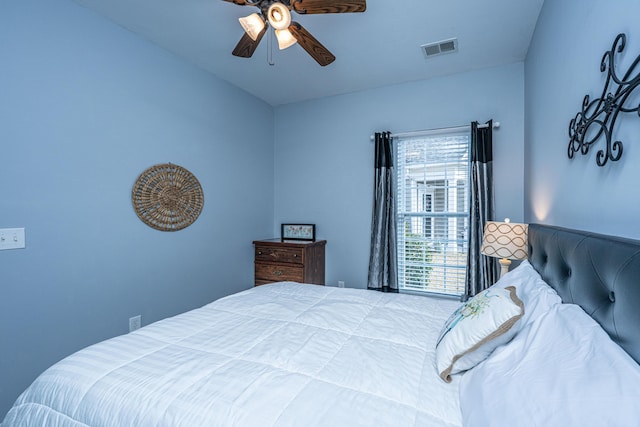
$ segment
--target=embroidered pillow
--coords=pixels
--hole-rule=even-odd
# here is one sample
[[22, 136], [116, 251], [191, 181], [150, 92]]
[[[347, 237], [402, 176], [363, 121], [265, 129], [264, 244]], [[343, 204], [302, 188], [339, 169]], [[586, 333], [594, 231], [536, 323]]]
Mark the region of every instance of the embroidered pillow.
[[447, 382], [451, 382], [451, 375], [470, 369], [483, 360], [497, 347], [510, 341], [520, 328], [515, 326], [524, 314], [524, 306], [521, 300], [517, 297], [515, 287], [509, 286], [503, 289], [499, 288], [490, 288], [478, 294], [457, 309], [450, 317], [445, 324], [436, 343], [436, 367], [441, 378]]

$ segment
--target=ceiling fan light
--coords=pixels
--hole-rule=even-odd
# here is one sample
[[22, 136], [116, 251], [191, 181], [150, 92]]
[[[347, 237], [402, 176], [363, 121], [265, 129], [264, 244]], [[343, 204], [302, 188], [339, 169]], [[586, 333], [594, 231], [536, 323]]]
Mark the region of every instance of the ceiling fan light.
[[245, 17], [239, 18], [239, 21], [246, 33], [252, 40], [256, 41], [259, 35], [265, 27], [265, 23], [263, 19], [256, 13], [252, 13], [251, 15]]
[[288, 28], [291, 22], [291, 16], [288, 8], [282, 3], [277, 2], [272, 4], [269, 8], [267, 13], [267, 17], [271, 26], [276, 30], [284, 30]]
[[287, 28], [282, 30], [275, 30], [275, 34], [278, 41], [279, 50], [283, 50], [295, 44], [297, 41], [292, 34]]

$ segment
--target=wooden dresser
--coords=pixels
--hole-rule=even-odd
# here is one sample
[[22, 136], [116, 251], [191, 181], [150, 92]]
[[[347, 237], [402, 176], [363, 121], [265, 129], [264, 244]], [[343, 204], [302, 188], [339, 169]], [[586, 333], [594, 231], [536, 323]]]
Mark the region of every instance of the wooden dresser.
[[272, 239], [270, 240], [257, 240], [253, 242], [255, 249], [255, 286], [281, 281], [289, 281], [325, 285], [325, 250], [326, 240], [321, 240], [312, 242]]

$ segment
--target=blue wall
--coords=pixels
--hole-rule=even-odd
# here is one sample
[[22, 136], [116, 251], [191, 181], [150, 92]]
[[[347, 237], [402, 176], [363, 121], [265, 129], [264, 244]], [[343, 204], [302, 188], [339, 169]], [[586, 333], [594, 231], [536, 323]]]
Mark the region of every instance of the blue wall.
[[509, 217], [515, 222], [523, 221], [524, 83], [524, 63], [510, 65], [451, 76], [289, 105], [276, 108], [275, 153], [275, 226], [283, 222], [308, 222], [317, 224], [318, 237], [327, 240], [326, 255], [326, 284], [336, 286], [338, 280], [345, 280], [347, 287], [366, 288], [373, 192], [373, 144], [369, 137], [376, 131], [387, 130], [399, 132], [463, 125], [475, 120], [484, 121], [492, 118], [502, 125], [494, 131], [494, 162], [497, 218]]
[[[600, 59], [618, 32], [627, 32], [629, 42], [621, 64], [628, 64], [640, 51], [640, 33], [634, 18], [640, 15], [640, 4], [635, 0], [545, 0], [526, 63], [516, 64], [273, 108], [66, 0], [6, 0], [0, 3], [0, 209], [0, 227], [27, 227], [27, 250], [0, 252], [0, 418], [20, 392], [47, 366], [81, 347], [127, 331], [127, 318], [142, 313], [144, 324], [197, 306], [252, 285], [252, 239], [277, 235], [280, 222], [312, 222], [318, 225], [318, 237], [327, 239], [327, 284], [343, 280], [351, 287], [366, 286], [373, 177], [373, 146], [368, 137], [378, 129], [398, 132], [459, 125], [492, 118], [502, 123], [495, 133], [496, 218], [542, 222], [640, 238], [640, 228], [634, 226], [640, 205], [632, 187], [640, 179], [639, 119], [623, 118], [616, 135], [626, 143], [624, 159], [603, 169], [596, 167], [594, 155], [569, 161], [566, 157], [567, 129], [585, 94], [598, 94], [604, 81], [598, 70]], [[130, 189], [138, 174], [150, 165], [170, 161], [192, 170], [205, 190], [205, 210], [193, 226], [175, 233], [161, 233], [139, 222], [130, 204]], [[241, 117], [252, 116], [255, 126], [247, 127]], [[274, 143], [263, 138], [274, 134]]]
[[[0, 251], [0, 420], [20, 393], [42, 370], [73, 351], [128, 330], [128, 318], [141, 313], [144, 324], [205, 304], [221, 296], [253, 286], [253, 239], [272, 233], [273, 224], [273, 144], [263, 136], [273, 134], [273, 107], [194, 67], [68, 0], [3, 0], [0, 7], [0, 227], [26, 227], [27, 250]], [[204, 211], [195, 223], [182, 231], [169, 233], [153, 230], [138, 219], [129, 200], [133, 183], [145, 168], [168, 161], [188, 168], [201, 181], [205, 196]], [[246, 127], [245, 118], [251, 117], [254, 125]]]
[[[569, 122], [580, 109], [584, 95], [600, 96], [605, 79], [599, 68], [603, 53], [610, 49], [616, 34], [623, 32], [627, 34], [627, 45], [618, 62], [620, 75], [640, 53], [640, 29], [638, 22], [640, 3], [636, 0], [545, 0], [528, 55], [525, 68], [526, 120], [526, 184], [525, 210], [527, 222], [539, 222], [640, 239], [640, 228], [637, 224], [640, 213], [640, 199], [635, 191], [640, 178], [640, 120], [637, 114], [627, 114], [619, 118], [613, 138], [624, 141], [624, 153], [621, 160], [599, 169], [595, 161], [596, 151], [604, 147], [602, 142], [586, 156], [579, 155], [571, 161], [567, 156]], [[631, 105], [636, 107], [640, 102], [640, 92]]]

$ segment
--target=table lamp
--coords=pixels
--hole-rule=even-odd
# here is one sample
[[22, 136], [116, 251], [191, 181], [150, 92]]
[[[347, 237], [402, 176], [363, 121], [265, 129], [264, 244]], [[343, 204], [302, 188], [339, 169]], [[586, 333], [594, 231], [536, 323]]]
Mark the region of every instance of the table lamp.
[[483, 237], [481, 248], [481, 253], [488, 256], [500, 258], [499, 262], [501, 266], [500, 278], [508, 271], [511, 264], [511, 260], [523, 260], [527, 258], [528, 254], [527, 240], [528, 236], [528, 224], [516, 223], [511, 223], [507, 217], [503, 222], [491, 221], [487, 221], [484, 228]]

